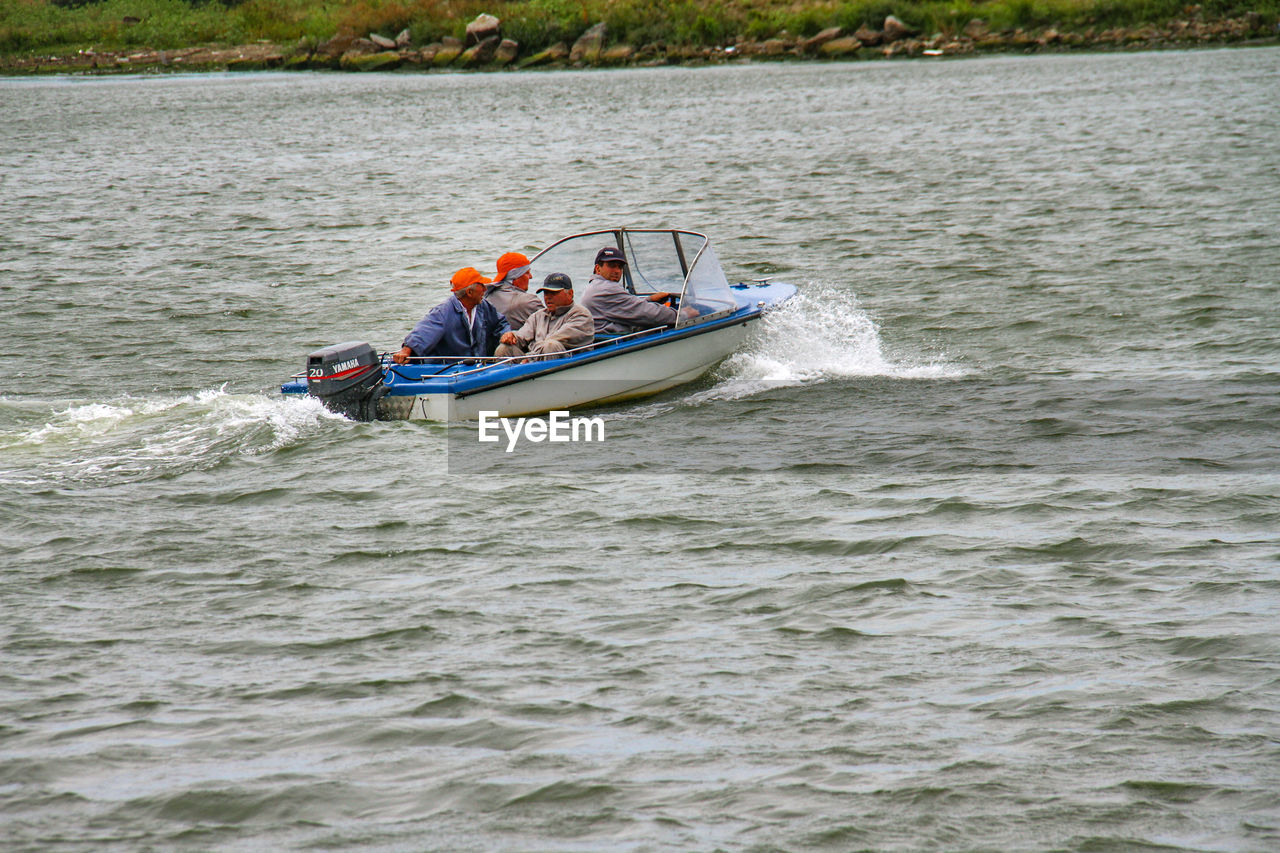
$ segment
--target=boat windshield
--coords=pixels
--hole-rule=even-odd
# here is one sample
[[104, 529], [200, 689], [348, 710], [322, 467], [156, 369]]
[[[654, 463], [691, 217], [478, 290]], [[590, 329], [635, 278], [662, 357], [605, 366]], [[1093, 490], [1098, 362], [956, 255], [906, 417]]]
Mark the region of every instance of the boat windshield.
[[631, 292], [641, 295], [659, 292], [668, 292], [681, 295], [681, 306], [697, 310], [696, 316], [682, 310], [677, 329], [736, 311], [737, 305], [716, 255], [705, 235], [690, 231], [617, 229], [584, 233], [563, 239], [539, 253], [531, 262], [532, 281], [529, 288], [534, 291], [546, 276], [555, 272], [568, 273], [579, 295], [593, 272], [596, 253], [603, 247], [621, 248], [628, 260], [623, 283]]
[[629, 262], [629, 274], [636, 294], [662, 292], [681, 293], [690, 264], [707, 241], [705, 236], [691, 232], [659, 231], [625, 231], [624, 236], [624, 249]]
[[[697, 256], [685, 282], [680, 304], [681, 312], [676, 328], [680, 328], [724, 316], [736, 310], [738, 306], [713, 247], [707, 241]], [[686, 309], [694, 309], [698, 314], [691, 316]]]
[[529, 292], [535, 292], [547, 276], [553, 273], [566, 273], [573, 282], [575, 293], [580, 296], [594, 270], [594, 258], [599, 250], [607, 246], [618, 247], [617, 233], [611, 231], [597, 231], [566, 238], [545, 249], [531, 260], [532, 278], [529, 285]]

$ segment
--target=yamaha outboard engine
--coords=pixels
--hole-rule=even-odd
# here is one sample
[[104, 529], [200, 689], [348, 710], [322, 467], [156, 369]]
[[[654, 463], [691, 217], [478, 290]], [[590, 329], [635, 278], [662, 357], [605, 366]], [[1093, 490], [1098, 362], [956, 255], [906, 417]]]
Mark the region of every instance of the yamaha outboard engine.
[[309, 395], [319, 398], [328, 409], [356, 421], [370, 421], [378, 418], [378, 400], [388, 392], [383, 382], [380, 359], [374, 348], [366, 342], [353, 341], [333, 345], [309, 354], [307, 360], [307, 382]]

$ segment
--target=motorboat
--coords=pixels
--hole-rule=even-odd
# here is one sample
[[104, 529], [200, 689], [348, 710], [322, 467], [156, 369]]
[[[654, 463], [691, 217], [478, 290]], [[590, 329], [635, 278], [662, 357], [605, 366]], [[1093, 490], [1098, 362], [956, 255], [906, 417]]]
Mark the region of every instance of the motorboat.
[[750, 325], [797, 293], [795, 286], [762, 279], [730, 284], [707, 235], [688, 230], [615, 228], [576, 234], [553, 243], [530, 260], [532, 281], [539, 282], [552, 272], [565, 272], [578, 283], [579, 294], [601, 247], [617, 247], [627, 259], [622, 285], [636, 295], [670, 292], [679, 317], [675, 325], [617, 335], [597, 335], [591, 343], [543, 360], [523, 358], [471, 358], [421, 357], [400, 365], [365, 341], [353, 341], [332, 345], [308, 354], [306, 369], [281, 386], [284, 394], [307, 394], [320, 399], [326, 407], [356, 420], [389, 420], [474, 421], [484, 412], [491, 416], [514, 417], [606, 404], [653, 395], [698, 378], [736, 349], [745, 339]]

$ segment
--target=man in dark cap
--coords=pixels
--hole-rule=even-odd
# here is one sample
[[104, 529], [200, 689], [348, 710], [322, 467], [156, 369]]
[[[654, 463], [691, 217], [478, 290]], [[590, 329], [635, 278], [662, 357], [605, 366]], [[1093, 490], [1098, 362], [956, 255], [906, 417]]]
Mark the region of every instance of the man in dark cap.
[[664, 303], [672, 294], [665, 292], [652, 293], [645, 297], [636, 296], [625, 289], [621, 283], [624, 269], [627, 264], [624, 254], [618, 248], [606, 247], [597, 252], [593, 274], [582, 294], [581, 305], [589, 311], [594, 320], [596, 333], [613, 334], [624, 334], [651, 328], [674, 325], [677, 320], [677, 311]]
[[563, 273], [553, 273], [547, 276], [537, 292], [542, 295], [546, 307], [532, 314], [519, 330], [503, 334], [495, 355], [501, 357], [516, 357], [524, 355], [548, 357], [591, 343], [594, 338], [594, 322], [589, 312], [580, 305], [574, 305], [573, 286], [569, 276]]

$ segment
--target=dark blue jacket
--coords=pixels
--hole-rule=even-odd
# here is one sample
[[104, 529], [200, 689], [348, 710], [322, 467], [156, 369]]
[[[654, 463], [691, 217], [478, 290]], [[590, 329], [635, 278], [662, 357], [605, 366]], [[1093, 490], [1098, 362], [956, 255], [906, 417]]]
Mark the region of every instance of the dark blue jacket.
[[466, 310], [456, 296], [452, 295], [435, 307], [420, 321], [404, 340], [401, 345], [411, 347], [415, 356], [450, 356], [483, 357], [491, 356], [498, 345], [500, 336], [511, 329], [506, 320], [488, 301], [483, 301], [475, 308], [474, 337], [468, 324]]

